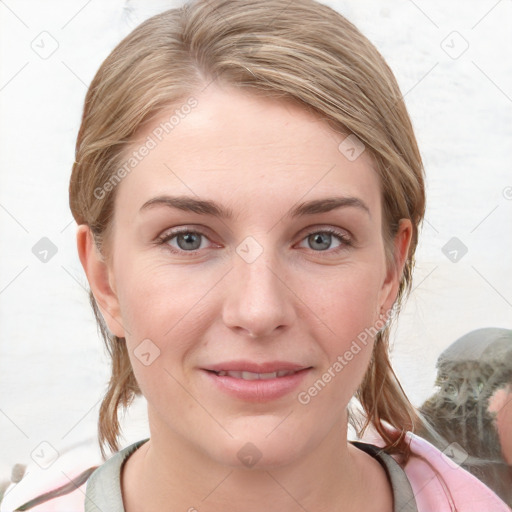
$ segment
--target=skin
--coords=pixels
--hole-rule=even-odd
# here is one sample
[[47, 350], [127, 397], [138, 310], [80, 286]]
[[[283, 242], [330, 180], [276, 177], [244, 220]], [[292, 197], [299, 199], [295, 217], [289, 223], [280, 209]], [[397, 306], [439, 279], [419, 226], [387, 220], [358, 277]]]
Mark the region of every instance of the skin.
[[509, 385], [496, 391], [492, 398], [490, 400], [489, 411], [495, 413], [496, 417], [495, 421], [500, 441], [503, 456], [506, 462], [510, 465], [512, 465], [512, 384]]
[[[77, 236], [79, 255], [91, 287], [111, 332], [126, 339], [135, 376], [147, 401], [151, 439], [129, 458], [122, 472], [123, 496], [127, 512], [149, 510], [252, 511], [297, 510], [392, 511], [392, 495], [384, 469], [371, 457], [347, 443], [347, 406], [366, 370], [372, 350], [371, 340], [308, 405], [299, 404], [296, 393], [309, 389], [365, 329], [376, 324], [381, 311], [388, 311], [394, 302], [411, 235], [411, 222], [403, 219], [395, 241], [396, 267], [386, 265], [382, 228], [380, 182], [367, 151], [351, 162], [337, 148], [346, 135], [334, 132], [321, 120], [292, 103], [259, 97], [214, 84], [196, 96], [198, 105], [117, 187], [110, 259], [102, 260], [94, 245], [87, 226], [79, 226]], [[233, 359], [256, 361], [291, 361], [311, 368], [298, 389], [276, 400], [254, 403], [230, 396], [210, 384], [201, 367]], [[230, 220], [158, 206], [139, 213], [145, 201], [164, 194], [213, 199], [235, 214]], [[293, 219], [285, 215], [300, 202], [334, 196], [356, 196], [369, 210], [353, 206]], [[153, 240], [177, 226], [200, 230], [205, 236], [194, 255], [176, 237], [159, 246]], [[161, 354], [147, 367], [133, 353], [143, 339], [151, 339]], [[323, 230], [332, 227], [351, 240], [351, 246], [333, 236], [323, 252], [309, 235]], [[257, 241], [263, 252], [250, 264], [235, 251], [248, 235]], [[256, 465], [248, 469], [236, 455], [248, 441], [256, 446], [261, 457]], [[161, 121], [170, 118], [167, 111], [139, 134], [131, 149], [137, 148]]]

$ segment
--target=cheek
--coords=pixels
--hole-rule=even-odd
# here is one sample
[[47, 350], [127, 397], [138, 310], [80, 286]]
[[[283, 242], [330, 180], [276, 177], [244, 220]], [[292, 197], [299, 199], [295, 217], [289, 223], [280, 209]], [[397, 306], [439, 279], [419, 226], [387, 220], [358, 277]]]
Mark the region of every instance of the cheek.
[[218, 313], [218, 307], [214, 300], [215, 286], [220, 285], [217, 272], [201, 272], [200, 276], [193, 266], [181, 266], [165, 264], [154, 260], [139, 258], [130, 267], [124, 262], [119, 266], [118, 283], [118, 294], [123, 324], [126, 328], [126, 341], [134, 372], [142, 390], [147, 386], [161, 388], [162, 379], [169, 380], [171, 374], [177, 374], [182, 363], [204, 338], [204, 331]]
[[196, 315], [201, 308], [201, 301], [207, 292], [215, 287], [216, 281], [210, 271], [199, 273], [190, 266], [171, 265], [160, 262], [154, 258], [140, 258], [129, 269], [127, 264], [124, 271], [119, 273], [118, 279], [121, 284], [118, 295], [123, 319], [132, 336], [153, 336], [159, 339], [167, 337], [184, 320], [189, 321], [189, 314]]
[[376, 324], [379, 317], [380, 274], [370, 267], [361, 268], [354, 268], [342, 274], [339, 279], [331, 279], [329, 285], [317, 291], [317, 300], [322, 304], [321, 311], [324, 318], [328, 318], [335, 332], [344, 333], [343, 339], [355, 336]]
[[[336, 395], [336, 403], [346, 405], [357, 389], [367, 369], [372, 353], [375, 335], [385, 325], [379, 315], [379, 290], [378, 284], [380, 277], [372, 268], [354, 269], [341, 279], [333, 281], [315, 297], [322, 306], [318, 311], [325, 327], [320, 327], [314, 334], [315, 341], [320, 345], [323, 353], [322, 364], [311, 387], [305, 390], [306, 395], [301, 403], [305, 402], [310, 397], [323, 396], [317, 402], [317, 406], [326, 401], [325, 406]], [[329, 393], [322, 392], [325, 387], [330, 387]]]

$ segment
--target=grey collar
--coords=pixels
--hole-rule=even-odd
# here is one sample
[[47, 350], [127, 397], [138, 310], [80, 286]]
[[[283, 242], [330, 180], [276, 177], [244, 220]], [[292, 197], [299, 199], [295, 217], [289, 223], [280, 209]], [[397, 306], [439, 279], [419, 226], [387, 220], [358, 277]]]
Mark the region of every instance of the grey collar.
[[[120, 477], [123, 463], [132, 453], [149, 439], [144, 439], [133, 444], [118, 452], [93, 472], [87, 482], [85, 504], [85, 512], [125, 512], [122, 498]], [[413, 492], [410, 484], [405, 473], [398, 463], [391, 456], [375, 445], [354, 441], [350, 441], [353, 445], [377, 459], [385, 469], [392, 487], [394, 503], [394, 512], [418, 512]]]
[[416, 502], [412, 488], [408, 479], [404, 471], [391, 455], [383, 451], [383, 449], [371, 444], [351, 440], [351, 444], [364, 451], [378, 460], [386, 471], [392, 488], [394, 505], [393, 512], [418, 512]]

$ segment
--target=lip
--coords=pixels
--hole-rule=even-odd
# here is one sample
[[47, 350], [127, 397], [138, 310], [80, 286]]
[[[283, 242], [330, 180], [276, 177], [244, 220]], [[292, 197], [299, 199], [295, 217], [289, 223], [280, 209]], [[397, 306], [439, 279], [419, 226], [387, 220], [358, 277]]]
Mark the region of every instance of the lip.
[[[239, 360], [241, 361], [231, 361], [212, 365], [202, 369], [209, 382], [214, 384], [216, 388], [231, 396], [245, 401], [256, 402], [266, 402], [278, 399], [288, 394], [297, 388], [312, 368], [307, 366], [285, 361], [276, 361], [260, 363]], [[225, 375], [219, 375], [215, 372], [233, 372], [272, 373], [285, 370], [295, 372], [289, 375], [266, 379], [246, 380], [241, 378]]]
[[233, 360], [211, 365], [204, 369], [216, 372], [223, 371], [246, 371], [256, 373], [270, 373], [282, 370], [291, 371], [298, 371], [309, 367], [308, 366], [286, 361], [273, 361], [258, 363], [253, 361], [241, 360]]

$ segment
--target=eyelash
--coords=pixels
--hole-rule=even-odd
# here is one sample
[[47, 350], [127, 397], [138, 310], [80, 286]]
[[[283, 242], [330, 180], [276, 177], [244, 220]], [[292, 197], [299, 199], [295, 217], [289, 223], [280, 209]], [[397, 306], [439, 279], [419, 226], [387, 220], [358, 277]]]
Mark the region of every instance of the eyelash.
[[[332, 250], [328, 249], [321, 251], [317, 251], [310, 249], [312, 252], [320, 254], [324, 253], [329, 254], [336, 254], [350, 247], [353, 247], [353, 242], [350, 236], [332, 228], [327, 228], [319, 230], [313, 231], [306, 234], [301, 240], [301, 242], [313, 234], [328, 234], [333, 236], [339, 240], [341, 244], [340, 246]], [[193, 234], [200, 235], [208, 239], [208, 236], [200, 230], [194, 230], [187, 228], [181, 228], [167, 233], [160, 236], [155, 240], [155, 245], [164, 245], [171, 240], [181, 234]], [[177, 249], [167, 244], [167, 249], [176, 254], [190, 254], [195, 255], [203, 249], [198, 249], [190, 251], [186, 251], [181, 249]]]

